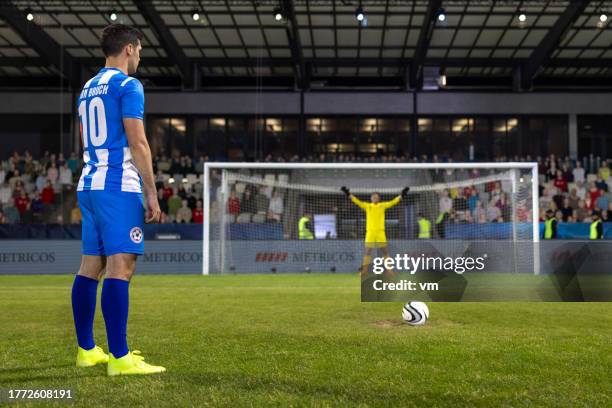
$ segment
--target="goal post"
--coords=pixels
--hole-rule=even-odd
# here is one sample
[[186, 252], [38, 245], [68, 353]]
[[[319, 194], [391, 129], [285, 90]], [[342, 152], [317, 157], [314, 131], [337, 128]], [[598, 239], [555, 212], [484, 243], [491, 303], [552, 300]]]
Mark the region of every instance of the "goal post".
[[[387, 210], [385, 228], [390, 253], [433, 251], [458, 254], [462, 251], [488, 251], [501, 257], [499, 269], [510, 272], [539, 273], [538, 163], [525, 162], [459, 163], [266, 163], [210, 162], [204, 164], [203, 274], [233, 273], [332, 272], [356, 272], [361, 262], [365, 232], [365, 216], [360, 208], [349, 200], [339, 189], [344, 185], [363, 201], [369, 201], [371, 193], [378, 192], [384, 202], [398, 195], [405, 186], [410, 187], [409, 196], [398, 205]], [[418, 237], [418, 216], [428, 220], [432, 230], [431, 239], [423, 240]], [[313, 236], [300, 236], [298, 229], [302, 217], [309, 217], [307, 225]]]

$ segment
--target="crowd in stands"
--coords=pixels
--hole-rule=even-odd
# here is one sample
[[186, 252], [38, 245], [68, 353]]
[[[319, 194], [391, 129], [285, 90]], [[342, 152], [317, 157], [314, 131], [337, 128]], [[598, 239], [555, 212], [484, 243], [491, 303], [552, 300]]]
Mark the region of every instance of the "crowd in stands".
[[[66, 158], [63, 154], [46, 153], [36, 159], [26, 152], [15, 152], [5, 160], [0, 161], [0, 223], [23, 223], [30, 224], [53, 223], [81, 223], [81, 215], [76, 202], [75, 188], [82, 164], [75, 153]], [[551, 156], [536, 159], [539, 164], [539, 192], [540, 220], [547, 209], [553, 210], [560, 222], [590, 222], [593, 211], [599, 212], [604, 221], [612, 220], [611, 173], [609, 161], [591, 156], [576, 160]], [[202, 185], [202, 168], [208, 157], [170, 156], [162, 153], [153, 159], [158, 195], [163, 214], [162, 223], [203, 223]], [[479, 186], [445, 190], [440, 193], [439, 204], [440, 213], [446, 213], [448, 222], [463, 222], [476, 223], [509, 221], [511, 217], [509, 186], [498, 182]], [[278, 222], [283, 214], [284, 198], [280, 192], [269, 188], [246, 184], [240, 191], [232, 190], [228, 202], [227, 214], [236, 222]], [[264, 161], [275, 162], [449, 162], [447, 158], [437, 156], [412, 158], [402, 156], [380, 155], [362, 158], [350, 154], [322, 155], [298, 157], [267, 156]], [[517, 202], [517, 216], [524, 221], [531, 217], [529, 202]], [[519, 157], [498, 157], [494, 161], [532, 161], [531, 156]]]

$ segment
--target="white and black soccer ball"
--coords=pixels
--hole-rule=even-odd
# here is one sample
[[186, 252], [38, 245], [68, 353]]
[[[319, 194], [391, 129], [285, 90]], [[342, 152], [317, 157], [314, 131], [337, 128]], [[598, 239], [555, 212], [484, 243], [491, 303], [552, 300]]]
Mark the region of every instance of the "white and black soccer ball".
[[403, 306], [402, 315], [404, 322], [410, 325], [416, 326], [425, 324], [429, 317], [429, 310], [426, 304], [422, 302], [416, 301], [412, 301], [407, 303]]

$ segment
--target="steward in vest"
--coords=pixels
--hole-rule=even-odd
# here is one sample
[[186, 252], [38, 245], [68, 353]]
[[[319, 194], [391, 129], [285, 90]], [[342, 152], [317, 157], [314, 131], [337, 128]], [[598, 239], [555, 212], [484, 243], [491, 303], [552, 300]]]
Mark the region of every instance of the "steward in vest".
[[603, 239], [603, 223], [601, 219], [598, 211], [592, 211], [592, 218], [593, 220], [590, 225], [590, 230], [589, 239], [594, 240]]
[[418, 227], [418, 239], [432, 239], [431, 222], [423, 216], [420, 212], [417, 216], [418, 220], [417, 219]]
[[305, 213], [300, 219], [298, 225], [298, 235], [300, 240], [314, 240], [314, 235], [312, 231], [311, 215], [309, 213]]
[[553, 211], [549, 209], [546, 212], [546, 217], [544, 225], [544, 239], [557, 239], [557, 220], [554, 215]]

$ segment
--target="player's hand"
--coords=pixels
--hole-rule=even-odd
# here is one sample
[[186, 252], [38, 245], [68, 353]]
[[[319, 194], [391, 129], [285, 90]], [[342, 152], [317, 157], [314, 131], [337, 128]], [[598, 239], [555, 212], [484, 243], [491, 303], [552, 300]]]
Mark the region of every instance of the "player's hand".
[[350, 196], [350, 191], [346, 186], [342, 186], [341, 189], [341, 190], [345, 195]]
[[161, 216], [161, 211], [158, 200], [157, 194], [147, 194], [146, 197], [146, 210], [147, 208], [145, 221], [148, 225], [148, 223], [159, 223]]
[[402, 198], [406, 198], [410, 189], [409, 187], [406, 187], [402, 189], [401, 194]]

